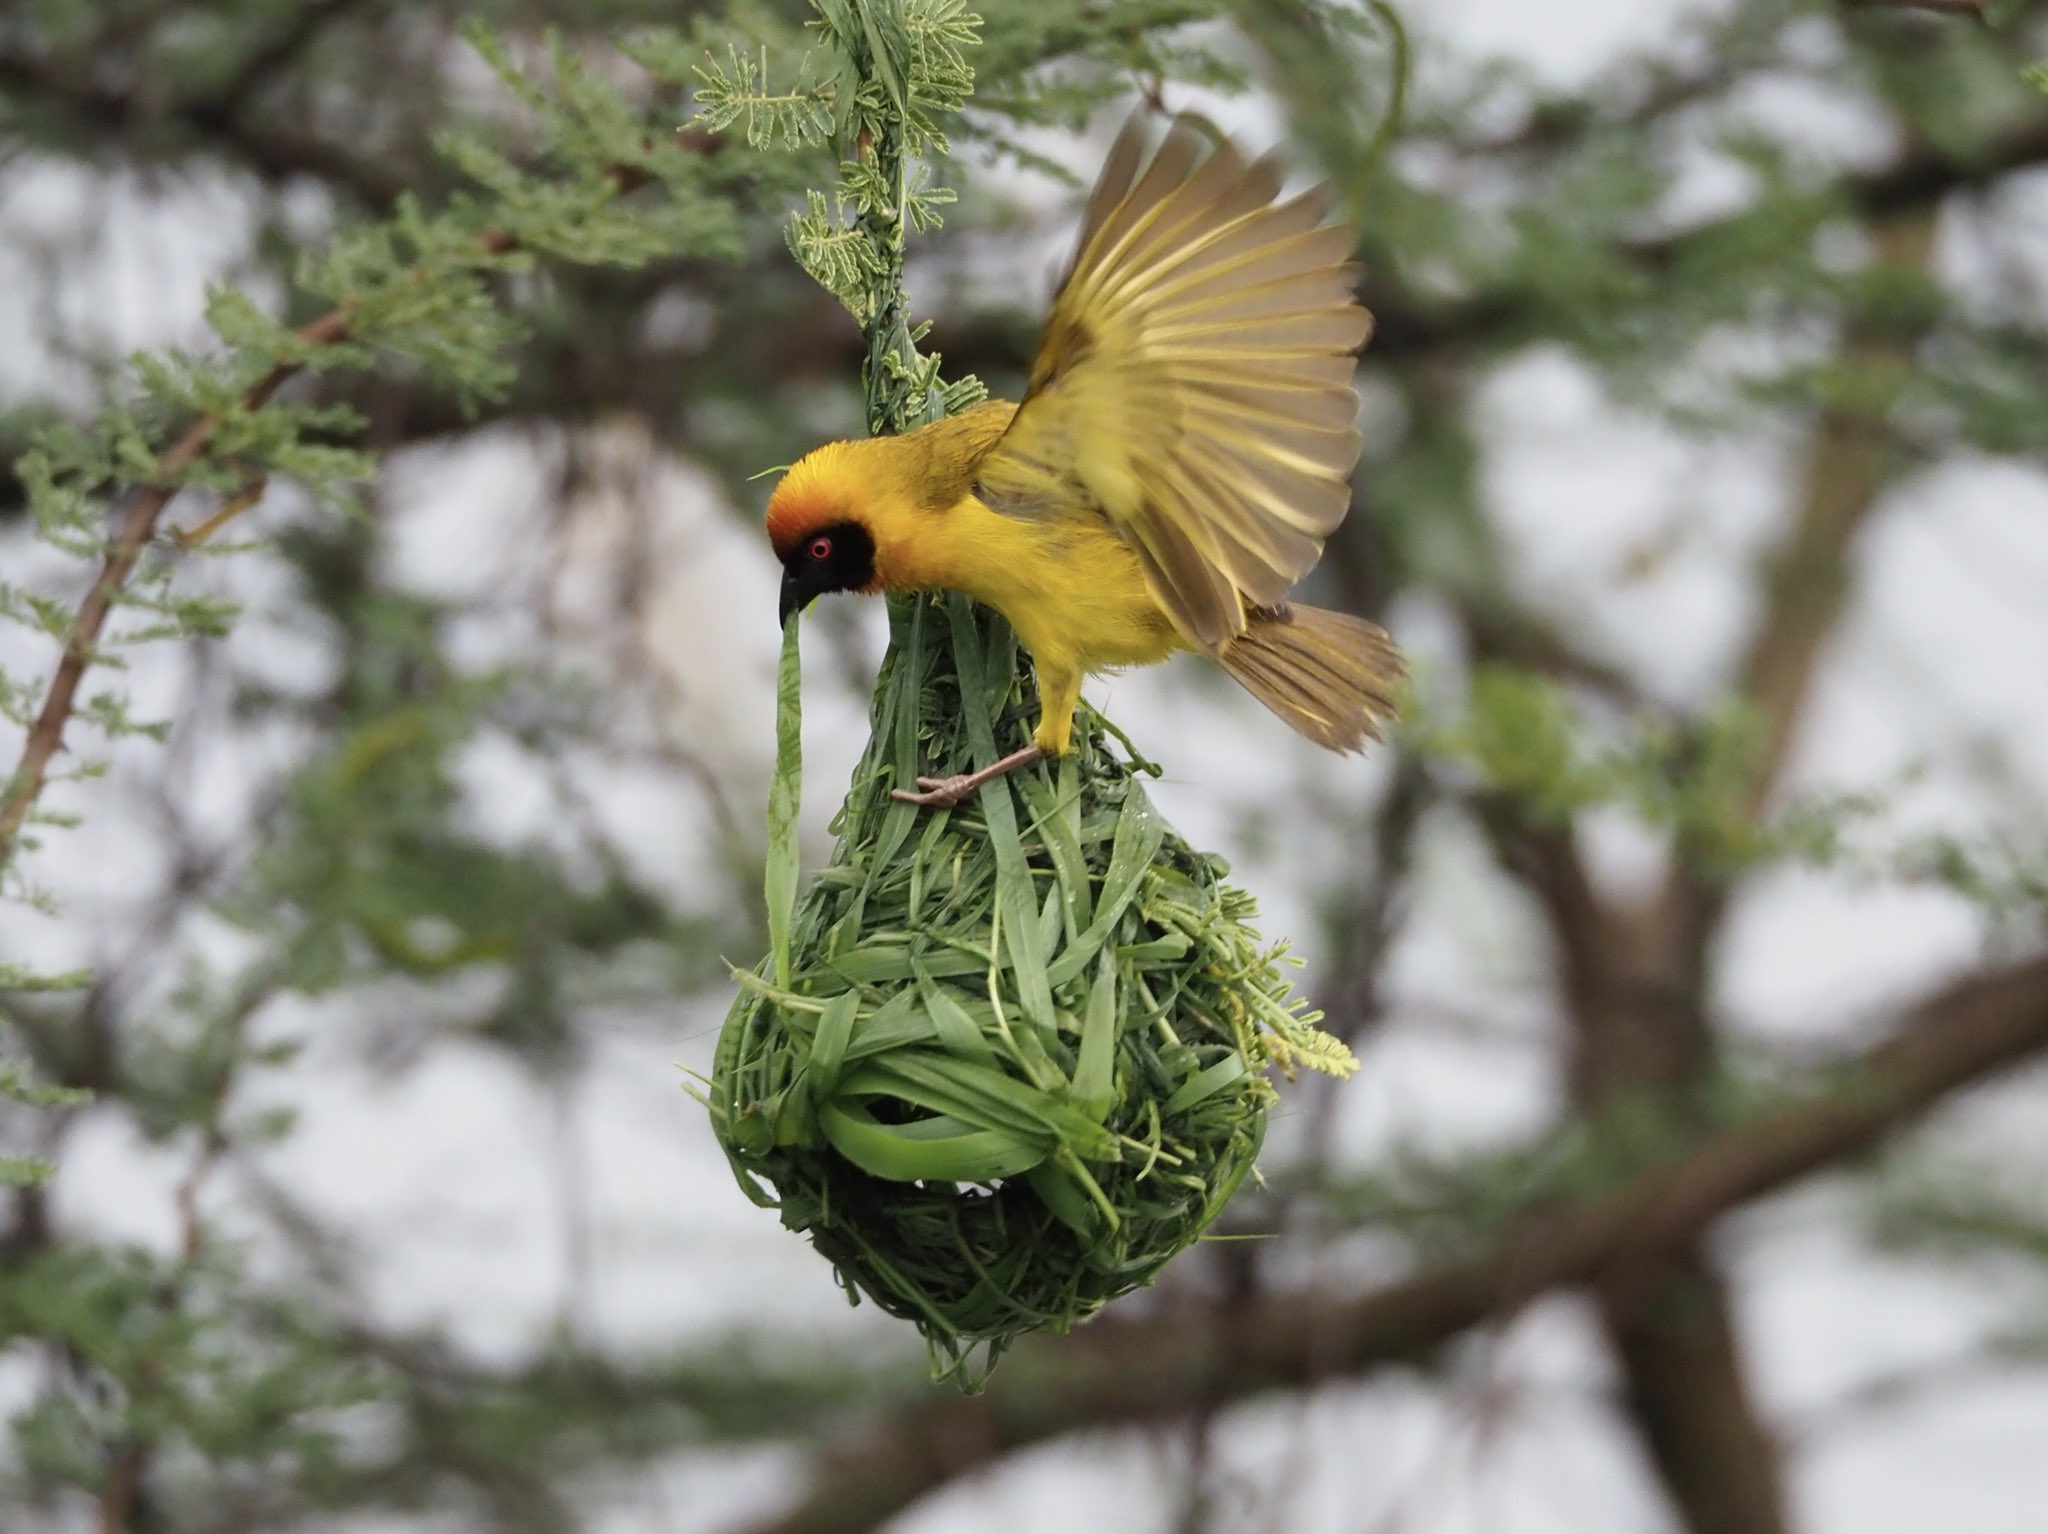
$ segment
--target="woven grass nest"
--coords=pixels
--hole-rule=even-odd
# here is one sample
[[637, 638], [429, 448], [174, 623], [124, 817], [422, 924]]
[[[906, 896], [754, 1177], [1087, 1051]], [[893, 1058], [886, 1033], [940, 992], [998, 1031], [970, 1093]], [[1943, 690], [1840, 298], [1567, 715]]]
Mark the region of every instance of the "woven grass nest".
[[1268, 1067], [1298, 1064], [1347, 1075], [1356, 1060], [1289, 996], [1282, 956], [1251, 931], [1252, 899], [1225, 881], [1225, 864], [1192, 851], [1151, 806], [1129, 760], [1111, 754], [1107, 722], [1084, 711], [1072, 755], [995, 781], [954, 810], [925, 810], [891, 801], [889, 787], [991, 761], [1028, 738], [1036, 697], [1005, 624], [957, 597], [893, 602], [891, 649], [877, 690], [873, 738], [836, 824], [837, 850], [799, 902], [795, 899], [796, 643], [785, 638], [778, 775], [771, 793], [771, 962], [747, 974], [720, 1037], [707, 1095], [716, 1132], [747, 1195], [811, 1238], [848, 1291], [918, 1325], [931, 1345], [935, 1373], [975, 1384], [1018, 1334], [1065, 1328], [1150, 1279], [1209, 1226], [1253, 1166], [1276, 1095]]

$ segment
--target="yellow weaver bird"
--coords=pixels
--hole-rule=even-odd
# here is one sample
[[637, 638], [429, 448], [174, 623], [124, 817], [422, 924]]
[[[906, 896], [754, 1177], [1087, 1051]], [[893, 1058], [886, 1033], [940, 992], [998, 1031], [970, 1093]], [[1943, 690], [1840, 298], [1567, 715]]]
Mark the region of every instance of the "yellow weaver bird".
[[766, 525], [782, 568], [782, 620], [823, 592], [958, 590], [1004, 614], [1036, 664], [1042, 711], [1031, 746], [978, 771], [894, 791], [898, 799], [952, 805], [998, 774], [1068, 749], [1084, 674], [1157, 662], [1182, 649], [1206, 654], [1301, 735], [1339, 753], [1359, 750], [1391, 718], [1403, 664], [1386, 633], [1367, 620], [1284, 601], [1350, 507], [1349, 475], [1359, 455], [1352, 373], [1371, 320], [1356, 300], [1349, 230], [1325, 224], [1321, 191], [1279, 202], [1280, 173], [1268, 159], [1251, 163], [1177, 119], [1149, 160], [1136, 116], [1119, 135], [1090, 199], [1072, 266], [1058, 294], [1021, 403], [991, 401], [899, 436], [825, 444], [790, 467], [770, 499]]

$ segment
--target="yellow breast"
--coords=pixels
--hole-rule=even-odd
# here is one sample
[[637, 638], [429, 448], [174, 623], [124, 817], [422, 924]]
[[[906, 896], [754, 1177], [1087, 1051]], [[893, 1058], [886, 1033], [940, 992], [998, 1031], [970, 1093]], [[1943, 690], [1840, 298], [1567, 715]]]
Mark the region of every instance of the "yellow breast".
[[1004, 614], [1041, 669], [1088, 671], [1157, 662], [1183, 646], [1169, 618], [1149, 592], [1136, 551], [1099, 518], [1083, 515], [1038, 520], [1001, 516], [970, 495], [920, 528], [918, 537], [885, 542], [878, 569], [883, 584], [895, 590], [944, 588], [962, 591]]

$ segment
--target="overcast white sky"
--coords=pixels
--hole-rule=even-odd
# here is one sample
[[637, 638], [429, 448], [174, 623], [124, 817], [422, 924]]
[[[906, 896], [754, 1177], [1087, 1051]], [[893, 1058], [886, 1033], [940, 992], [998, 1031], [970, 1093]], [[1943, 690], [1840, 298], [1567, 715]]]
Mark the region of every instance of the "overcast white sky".
[[[268, 1026], [313, 1040], [307, 1054], [248, 1095], [294, 1104], [305, 1117], [266, 1166], [360, 1243], [366, 1309], [445, 1328], [485, 1358], [521, 1357], [559, 1314], [626, 1351], [776, 1315], [826, 1340], [862, 1331], [921, 1345], [870, 1310], [848, 1311], [821, 1260], [737, 1194], [675, 1067], [708, 1070], [721, 997], [651, 1027], [610, 1033], [557, 1112], [524, 1077], [479, 1048], [445, 1047], [403, 1075], [377, 1074], [309, 1002], [277, 1009]], [[1837, 1195], [1818, 1186], [1733, 1222], [1721, 1244], [1738, 1278], [1747, 1349], [1776, 1422], [1810, 1431], [1790, 1461], [1802, 1527], [1814, 1534], [2034, 1534], [2048, 1519], [2048, 1388], [2026, 1377], [1841, 1419], [1827, 1409], [1863, 1382], [1962, 1352], [2004, 1296], [1950, 1271], [1872, 1256], [1850, 1236]], [[1666, 1529], [1665, 1513], [1608, 1408], [1611, 1382], [1579, 1303], [1562, 1299], [1458, 1355], [1448, 1390], [1394, 1373], [1299, 1404], [1235, 1412], [1221, 1451], [1251, 1489], [1242, 1526], [1314, 1534], [1577, 1534]], [[2006, 812], [1969, 763], [1993, 745], [2020, 786], [2048, 776], [2048, 476], [2003, 465], [1963, 463], [1903, 485], [1860, 548], [1864, 592], [1839, 641], [1794, 775], [1801, 785], [1874, 786], [1922, 767], [1895, 825], [1971, 827]], [[1786, 443], [1689, 444], [1619, 412], [1568, 359], [1532, 354], [1501, 369], [1481, 404], [1495, 447], [1486, 483], [1534, 602], [1577, 616], [1670, 698], [1705, 695], [1745, 629], [1748, 564], [1782, 512]], [[1389, 1030], [1344, 1098], [1347, 1153], [1509, 1138], [1538, 1127], [1556, 1104], [1542, 959], [1533, 922], [1454, 825], [1429, 836], [1412, 926], [1394, 958], [1392, 993], [1411, 1023]], [[1311, 933], [1316, 896], [1343, 878], [1347, 849], [1308, 813], [1247, 831], [1276, 790], [1355, 813], [1380, 784], [1386, 763], [1324, 758], [1187, 662], [1091, 688], [1135, 737], [1173, 765], [1155, 797], [1193, 842], [1226, 851], [1277, 932]], [[1729, 1027], [1790, 1041], [1935, 979], [1983, 951], [1977, 921], [1948, 898], [1787, 872], [1742, 900], [1721, 959], [1719, 997]], [[753, 816], [772, 743], [774, 565], [749, 522], [716, 505], [702, 477], [672, 465], [654, 474], [656, 641], [672, 661], [690, 732], [712, 742], [732, 800]], [[195, 338], [203, 279], [241, 248], [226, 192], [193, 191], [166, 210], [131, 194], [86, 203], [77, 177], [14, 170], [0, 189], [9, 231], [96, 218], [104, 240], [71, 301], [135, 345]], [[1072, 1528], [1163, 1532], [1176, 1453], [1111, 1439], [1054, 1446], [935, 1499], [898, 1525], [907, 1534]], [[515, 548], [537, 513], [535, 447], [495, 433], [460, 448], [414, 454], [396, 469], [394, 569], [422, 589], [456, 595], [499, 578], [475, 553], [480, 522]], [[1665, 34], [1679, 7], [1642, 0], [1442, 0], [1409, 12], [1418, 33], [1508, 52], [1563, 83]], [[133, 901], [132, 806], [115, 784], [38, 865], [70, 906], [59, 924], [5, 912], [0, 933], [52, 957], [89, 956]], [[172, 1185], [185, 1166], [102, 1117], [70, 1145], [56, 1189], [62, 1219], [168, 1248]], [[722, 1455], [634, 1485], [602, 1521], [604, 1534], [713, 1530], [783, 1482], [788, 1464]], [[808, 636], [806, 823], [815, 860], [864, 724], [865, 700], [836, 684], [815, 623]], [[713, 829], [688, 792], [630, 775], [613, 781], [611, 807], [644, 863], [672, 882], [710, 855]], [[265, 616], [281, 589], [254, 560], [207, 568], [256, 604], [231, 643], [285, 675], [310, 675], [324, 657]], [[471, 765], [484, 812], [509, 835], [537, 834], [545, 802], [517, 763], [482, 751]], [[200, 749], [189, 793], [226, 827], [271, 756]], [[2043, 1075], [1951, 1117], [1975, 1140], [2039, 1134]], [[1590, 835], [1603, 878], [1640, 879], [1649, 855], [1642, 835], [1611, 819]], [[628, 512], [598, 492], [588, 509], [587, 558], [601, 561]], [[1449, 663], [1430, 613], [1395, 615], [1422, 669]], [[1525, 1031], [1528, 1044], [1477, 1042], [1432, 1020], [1473, 1012]], [[211, 1217], [261, 1237], [234, 1177], [210, 1187]], [[172, 705], [184, 674], [168, 653], [140, 668], [137, 690]], [[1774, 103], [1854, 152], [1853, 113]], [[1626, 585], [1614, 573], [1648, 539], [1670, 547], [1652, 574]], [[23, 387], [37, 361], [0, 345], [0, 394]], [[589, 1260], [578, 1268], [566, 1210], [587, 1207]], [[481, 624], [467, 639], [483, 657], [515, 636]], [[1292, 1488], [1281, 1525], [1267, 1522], [1276, 1472]], [[158, 753], [123, 751], [125, 774], [161, 771]], [[1944, 230], [1942, 260], [1968, 263], [1967, 234]], [[566, 1190], [558, 1135], [577, 1146]], [[0, 1366], [0, 1406], [22, 1382]], [[1335, 957], [1310, 951], [1310, 983]], [[879, 612], [861, 632], [879, 654]]]

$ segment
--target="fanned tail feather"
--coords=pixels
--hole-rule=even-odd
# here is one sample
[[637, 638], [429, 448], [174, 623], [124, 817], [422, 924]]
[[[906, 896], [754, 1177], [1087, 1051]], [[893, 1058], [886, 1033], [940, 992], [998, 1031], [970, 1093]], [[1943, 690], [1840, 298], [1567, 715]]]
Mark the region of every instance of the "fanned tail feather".
[[1250, 610], [1246, 632], [1222, 645], [1216, 657], [1229, 674], [1298, 733], [1331, 751], [1347, 753], [1363, 750], [1397, 714], [1395, 695], [1406, 673], [1400, 653], [1384, 630], [1370, 622], [1345, 614], [1307, 606], [1291, 605]]

